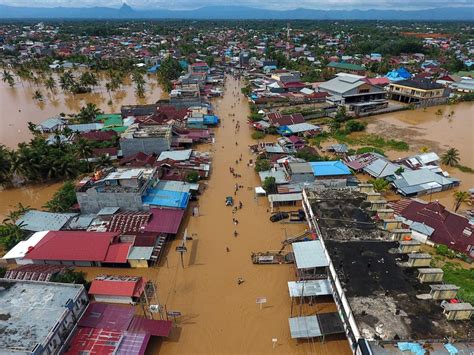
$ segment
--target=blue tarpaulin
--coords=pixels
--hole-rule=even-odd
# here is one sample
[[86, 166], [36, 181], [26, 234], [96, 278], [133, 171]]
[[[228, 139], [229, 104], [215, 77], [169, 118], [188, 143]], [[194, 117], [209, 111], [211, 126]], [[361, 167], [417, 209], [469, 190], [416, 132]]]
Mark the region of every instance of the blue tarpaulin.
[[402, 67], [396, 70], [395, 69], [387, 73], [385, 76], [387, 78], [391, 81], [396, 81], [405, 80], [411, 78], [411, 74], [404, 68]]
[[405, 342], [398, 342], [397, 345], [400, 351], [409, 351], [414, 354], [417, 355], [423, 355], [426, 353], [422, 346], [421, 345], [417, 343]]
[[183, 209], [187, 207], [190, 198], [190, 194], [186, 192], [182, 192], [166, 190], [154, 189], [149, 189], [146, 196], [143, 197], [143, 203], [148, 205], [168, 207], [181, 208]]
[[151, 67], [146, 71], [149, 73], [156, 73], [159, 68], [160, 68], [160, 64], [156, 64], [158, 65], [155, 65]]

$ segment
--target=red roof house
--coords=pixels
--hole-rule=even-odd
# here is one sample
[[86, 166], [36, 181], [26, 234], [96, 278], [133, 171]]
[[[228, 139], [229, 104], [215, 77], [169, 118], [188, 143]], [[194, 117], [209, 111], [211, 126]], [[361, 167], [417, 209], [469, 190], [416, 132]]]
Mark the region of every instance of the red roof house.
[[[474, 240], [473, 229], [467, 218], [449, 211], [441, 204], [437, 201], [428, 203], [417, 200], [402, 200], [390, 203], [390, 205], [394, 210], [396, 215], [403, 217], [409, 222], [413, 231], [418, 227], [428, 226], [432, 232], [428, 239], [435, 243], [445, 245], [454, 250], [465, 254], [474, 257]], [[416, 222], [419, 224], [411, 224], [411, 222]]]
[[184, 215], [184, 210], [180, 209], [173, 209], [155, 208], [150, 209], [152, 216], [148, 224], [144, 228], [144, 232], [162, 233], [171, 234], [177, 234], [182, 220]]
[[144, 291], [146, 283], [146, 280], [141, 277], [127, 276], [99, 276], [92, 281], [89, 294], [94, 296], [94, 297], [97, 302], [119, 303], [125, 303], [127, 304], [136, 301], [140, 298]]
[[300, 113], [293, 114], [287, 115], [282, 115], [282, 114], [278, 112], [273, 112], [275, 113], [268, 113], [267, 117], [271, 125], [278, 127], [281, 126], [296, 124], [305, 122], [303, 115]]

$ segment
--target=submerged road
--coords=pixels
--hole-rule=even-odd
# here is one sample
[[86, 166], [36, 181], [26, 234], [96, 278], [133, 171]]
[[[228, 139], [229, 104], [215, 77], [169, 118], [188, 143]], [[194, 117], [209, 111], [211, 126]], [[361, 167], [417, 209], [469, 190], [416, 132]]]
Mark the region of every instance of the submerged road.
[[[245, 354], [318, 354], [335, 355], [352, 353], [345, 338], [327, 339], [324, 345], [318, 340], [298, 343], [290, 338], [288, 320], [290, 313], [290, 299], [288, 294], [287, 281], [295, 279], [293, 265], [253, 265], [250, 258], [251, 251], [279, 250], [285, 235], [294, 235], [306, 228], [305, 224], [282, 224], [269, 222], [268, 201], [260, 197], [257, 203], [254, 197], [254, 187], [260, 185], [257, 174], [245, 163], [253, 159], [248, 146], [256, 143], [251, 138], [251, 129], [246, 123], [249, 112], [248, 104], [240, 93], [240, 82], [228, 76], [223, 97], [213, 102], [217, 113], [222, 121], [221, 126], [215, 129], [215, 144], [197, 148], [213, 152], [212, 170], [209, 180], [205, 182], [208, 187], [198, 200], [200, 217], [188, 216], [184, 224], [193, 240], [188, 242], [183, 269], [179, 255], [175, 250], [184, 231], [172, 242], [165, 261], [160, 267], [147, 269], [124, 269], [82, 268], [90, 279], [97, 273], [141, 275], [154, 280], [158, 287], [159, 301], [169, 309], [182, 312], [169, 340], [154, 341], [147, 353], [152, 354]], [[233, 196], [236, 202], [242, 201], [244, 207], [233, 216], [231, 208], [225, 206], [225, 196]], [[326, 301], [315, 306], [319, 313], [335, 311], [335, 305]], [[268, 301], [261, 310], [256, 303], [256, 297], [266, 297]], [[236, 179], [228, 170], [232, 166], [241, 177]], [[234, 197], [235, 182], [243, 186]], [[272, 349], [272, 337], [278, 340], [276, 348]], [[239, 285], [237, 279], [241, 278], [245, 281]], [[238, 221], [237, 225], [232, 222], [234, 216]], [[238, 131], [235, 127], [237, 122], [241, 125]], [[238, 236], [234, 238], [234, 230], [238, 231]]]

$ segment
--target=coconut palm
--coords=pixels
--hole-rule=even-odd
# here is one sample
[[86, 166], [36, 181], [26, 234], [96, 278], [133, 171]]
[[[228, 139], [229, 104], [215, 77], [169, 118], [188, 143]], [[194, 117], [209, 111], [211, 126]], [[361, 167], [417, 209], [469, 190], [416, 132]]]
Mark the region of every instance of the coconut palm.
[[33, 95], [32, 99], [38, 101], [42, 101], [43, 99], [43, 95], [40, 90], [35, 90], [35, 91]]
[[451, 166], [455, 166], [459, 164], [460, 160], [459, 153], [458, 149], [454, 148], [450, 148], [442, 155], [441, 160], [441, 162], [446, 165]]
[[378, 178], [369, 182], [372, 183], [375, 192], [383, 192], [388, 190], [390, 186], [390, 182], [382, 178]]
[[82, 123], [89, 123], [94, 121], [97, 115], [101, 114], [102, 112], [95, 104], [89, 103], [86, 106], [81, 108], [79, 113], [75, 117]]
[[47, 78], [45, 82], [45, 87], [53, 94], [55, 94], [56, 90], [56, 83], [55, 79], [51, 76]]
[[468, 192], [466, 191], [456, 191], [454, 194], [455, 202], [454, 207], [454, 211], [457, 212], [460, 207], [462, 203], [467, 202], [470, 198], [470, 196]]
[[8, 83], [9, 86], [12, 87], [14, 86], [15, 82], [13, 75], [8, 71], [6, 70], [4, 70], [2, 76], [2, 81]]
[[112, 166], [112, 162], [109, 156], [105, 155], [101, 155], [95, 162], [94, 165], [96, 169], [99, 169], [108, 167]]
[[4, 185], [8, 183], [10, 180], [12, 165], [13, 165], [12, 160], [11, 153], [4, 145], [0, 145], [0, 185]]

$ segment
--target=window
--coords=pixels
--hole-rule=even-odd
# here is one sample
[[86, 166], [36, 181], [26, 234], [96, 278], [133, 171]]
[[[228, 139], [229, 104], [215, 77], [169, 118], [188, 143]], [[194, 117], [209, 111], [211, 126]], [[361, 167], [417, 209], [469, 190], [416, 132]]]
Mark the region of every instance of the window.
[[361, 89], [360, 88], [359, 93], [369, 93], [370, 89]]

